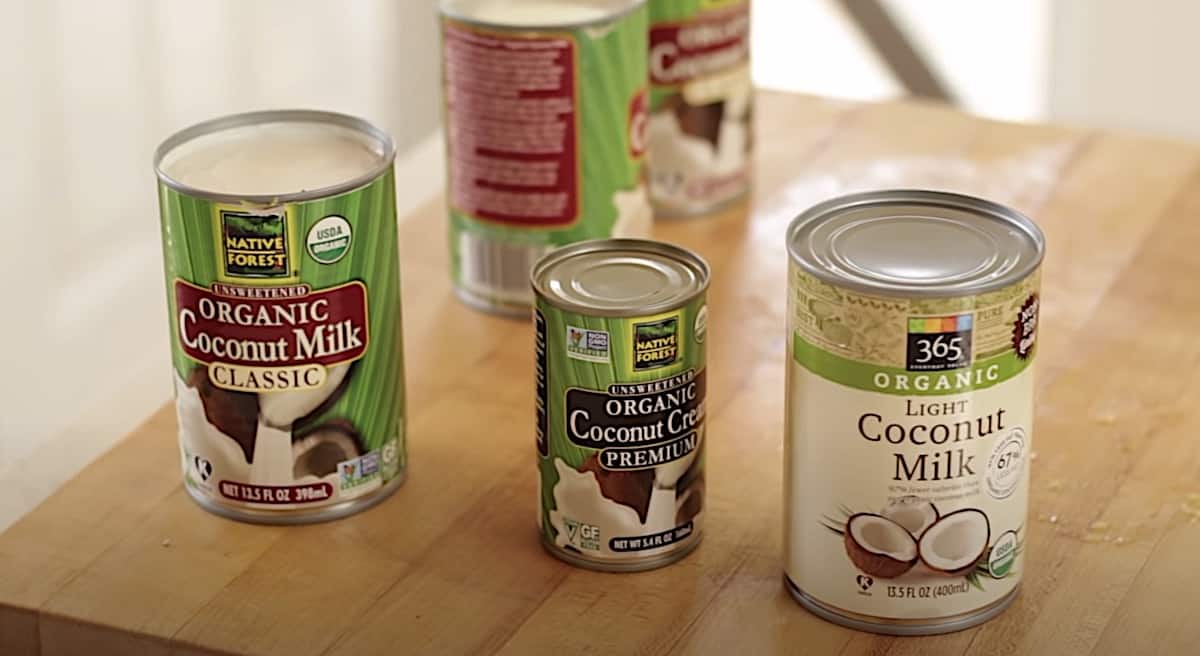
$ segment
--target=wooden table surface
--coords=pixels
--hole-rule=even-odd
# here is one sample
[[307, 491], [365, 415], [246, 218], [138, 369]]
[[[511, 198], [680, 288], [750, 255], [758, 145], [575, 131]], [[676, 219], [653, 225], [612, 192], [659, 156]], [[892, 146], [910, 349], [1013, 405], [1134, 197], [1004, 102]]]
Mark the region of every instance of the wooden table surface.
[[[392, 500], [350, 519], [310, 527], [260, 527], [219, 519], [200, 510], [181, 489], [173, 411], [165, 408], [0, 537], [0, 654], [492, 654], [585, 653], [840, 654], [1180, 654], [1200, 652], [1200, 414], [1191, 411], [1200, 395], [1200, 258], [1200, 148], [1069, 128], [993, 123], [937, 106], [906, 103], [861, 105], [780, 94], [761, 95], [756, 187], [750, 205], [702, 220], [659, 223], [657, 237], [699, 250], [713, 265], [710, 365], [709, 514], [705, 541], [693, 555], [668, 568], [629, 576], [573, 569], [542, 552], [534, 524], [532, 333], [528, 323], [475, 314], [454, 300], [448, 282], [442, 203], [436, 200], [403, 221], [401, 233], [409, 394], [410, 479]], [[785, 226], [797, 212], [825, 197], [853, 190], [901, 186], [941, 188], [985, 195], [1035, 216], [1047, 233], [1029, 558], [1023, 591], [1013, 608], [985, 625], [942, 637], [902, 639], [859, 633], [819, 620], [796, 605], [781, 587], [781, 462], [785, 345]]]

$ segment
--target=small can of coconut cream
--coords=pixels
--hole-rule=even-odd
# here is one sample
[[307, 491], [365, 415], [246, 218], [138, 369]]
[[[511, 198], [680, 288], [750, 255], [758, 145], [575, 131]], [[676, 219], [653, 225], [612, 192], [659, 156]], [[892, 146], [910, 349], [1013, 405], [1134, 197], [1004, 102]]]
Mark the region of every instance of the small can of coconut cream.
[[541, 507], [539, 517], [542, 542], [552, 554], [572, 564], [605, 571], [632, 571], [656, 568], [681, 559], [699, 543], [703, 523], [707, 308], [708, 266], [700, 257], [679, 247], [652, 241], [619, 239], [584, 242], [560, 249], [542, 259], [531, 272], [535, 296], [537, 444]]
[[658, 216], [693, 216], [712, 212], [745, 196], [750, 184], [753, 91], [750, 66], [750, 0], [650, 0], [649, 76], [651, 83], [651, 115], [648, 132], [648, 162], [650, 199]]
[[469, 305], [487, 311], [528, 317], [533, 301], [528, 282], [530, 270], [540, 257], [559, 246], [590, 239], [648, 236], [653, 218], [643, 181], [648, 102], [646, 62], [647, 24], [646, 0], [441, 0], [448, 177], [449, 238], [453, 280], [458, 296]]
[[302, 523], [336, 518], [378, 503], [401, 484], [405, 474], [404, 389], [399, 270], [391, 137], [361, 119], [338, 114], [299, 110], [250, 113], [220, 118], [190, 127], [165, 140], [156, 154], [180, 452], [186, 491], [204, 508], [227, 517], [263, 523]]
[[785, 467], [785, 582], [795, 599], [819, 617], [857, 629], [895, 635], [937, 634], [965, 629], [996, 616], [1014, 600], [1025, 569], [1029, 476], [1034, 414], [1034, 371], [1044, 237], [1036, 225], [1020, 213], [992, 202], [955, 194], [921, 191], [879, 191], [830, 200], [798, 216], [787, 233], [790, 260]]

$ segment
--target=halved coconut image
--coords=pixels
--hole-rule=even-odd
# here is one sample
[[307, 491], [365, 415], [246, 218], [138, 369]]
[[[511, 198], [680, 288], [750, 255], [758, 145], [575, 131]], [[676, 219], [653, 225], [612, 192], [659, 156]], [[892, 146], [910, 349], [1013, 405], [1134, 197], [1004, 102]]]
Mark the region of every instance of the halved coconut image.
[[847, 555], [859, 570], [868, 575], [885, 579], [897, 577], [909, 571], [918, 561], [917, 541], [905, 527], [883, 516], [870, 513], [860, 513], [851, 516], [846, 523], [844, 542]]
[[970, 573], [987, 552], [990, 536], [990, 524], [986, 514], [976, 509], [965, 509], [945, 515], [927, 529], [920, 537], [918, 548], [921, 561], [932, 570], [952, 576]]
[[326, 380], [319, 387], [299, 390], [261, 393], [259, 403], [262, 420], [267, 425], [282, 428], [289, 428], [300, 419], [313, 413], [331, 400], [339, 396], [343, 390], [342, 384], [350, 368], [350, 364], [328, 366]]
[[298, 480], [308, 476], [320, 478], [336, 473], [339, 463], [359, 457], [363, 454], [361, 437], [350, 422], [339, 419], [317, 426], [296, 439], [292, 444], [293, 464], [293, 477]]
[[904, 527], [914, 536], [920, 536], [940, 518], [939, 512], [933, 503], [920, 497], [911, 495], [896, 499], [885, 508], [880, 514]]

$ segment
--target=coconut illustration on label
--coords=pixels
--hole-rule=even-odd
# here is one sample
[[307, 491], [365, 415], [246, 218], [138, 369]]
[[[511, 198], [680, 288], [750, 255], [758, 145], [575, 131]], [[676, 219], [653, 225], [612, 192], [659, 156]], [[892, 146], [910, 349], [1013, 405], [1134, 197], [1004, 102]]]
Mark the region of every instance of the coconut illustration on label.
[[697, 0], [652, 0], [649, 60], [652, 102], [649, 138], [650, 197], [657, 210], [666, 215], [691, 215], [709, 212], [743, 195], [749, 187], [753, 87], [750, 79], [749, 56], [750, 4], [748, 0], [708, 3]]
[[918, 560], [917, 542], [903, 526], [880, 515], [861, 513], [852, 516], [847, 520], [844, 536], [846, 551], [849, 558], [862, 572], [880, 578], [895, 578], [911, 570]]
[[929, 569], [951, 576], [962, 576], [972, 572], [987, 553], [990, 537], [990, 523], [986, 514], [976, 509], [964, 509], [947, 515], [925, 530], [920, 539], [918, 550], [922, 561]]

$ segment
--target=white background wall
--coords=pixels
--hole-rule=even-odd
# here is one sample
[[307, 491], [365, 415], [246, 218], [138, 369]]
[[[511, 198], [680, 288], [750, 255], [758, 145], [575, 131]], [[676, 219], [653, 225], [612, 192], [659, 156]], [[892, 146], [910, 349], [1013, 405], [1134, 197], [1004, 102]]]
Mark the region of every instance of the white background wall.
[[[1050, 42], [1051, 1], [1043, 0], [884, 0], [884, 5], [938, 75], [952, 88], [964, 109], [987, 116], [1012, 120], [1034, 120], [1045, 116]], [[900, 96], [904, 92], [839, 5], [829, 0], [757, 0], [754, 17], [755, 74], [758, 83], [770, 87], [864, 100], [878, 100]]]
[[1049, 114], [1057, 119], [1105, 128], [1124, 129], [1176, 138], [1200, 139], [1200, 87], [1197, 66], [1200, 61], [1200, 3], [1193, 0], [1054, 0], [1052, 50], [1049, 92]]

